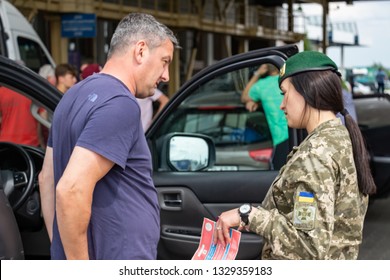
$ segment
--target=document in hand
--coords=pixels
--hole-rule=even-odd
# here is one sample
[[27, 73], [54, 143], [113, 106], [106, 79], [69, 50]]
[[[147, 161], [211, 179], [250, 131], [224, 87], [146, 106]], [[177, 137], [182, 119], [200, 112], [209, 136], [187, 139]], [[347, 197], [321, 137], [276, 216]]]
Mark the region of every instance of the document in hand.
[[197, 250], [191, 260], [235, 260], [239, 247], [240, 240], [241, 236], [241, 232], [234, 229], [230, 229], [231, 242], [224, 247], [218, 240], [217, 244], [213, 244], [213, 237], [215, 230], [216, 222], [204, 217], [200, 242]]

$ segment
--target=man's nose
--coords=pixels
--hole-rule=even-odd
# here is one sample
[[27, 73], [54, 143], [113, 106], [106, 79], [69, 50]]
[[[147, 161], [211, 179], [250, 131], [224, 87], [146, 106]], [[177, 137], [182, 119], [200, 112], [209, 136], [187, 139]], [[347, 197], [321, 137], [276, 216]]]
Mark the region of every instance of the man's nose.
[[169, 80], [169, 69], [167, 68], [163, 73], [161, 77], [161, 80], [164, 82], [168, 82]]

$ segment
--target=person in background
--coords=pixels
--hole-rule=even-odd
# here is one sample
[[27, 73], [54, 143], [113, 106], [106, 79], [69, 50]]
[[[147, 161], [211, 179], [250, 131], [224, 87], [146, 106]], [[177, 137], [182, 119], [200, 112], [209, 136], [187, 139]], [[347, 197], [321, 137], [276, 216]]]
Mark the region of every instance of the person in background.
[[[33, 116], [31, 110], [32, 100], [15, 91], [3, 86], [0, 86], [0, 141], [9, 142], [39, 147], [43, 147], [45, 146], [43, 137], [41, 127], [37, 121]], [[15, 62], [21, 65], [25, 66], [24, 60], [16, 60]]]
[[[262, 253], [262, 259], [357, 259], [360, 245], [363, 237], [363, 226], [370, 195], [376, 193], [376, 188], [369, 165], [369, 155], [364, 144], [363, 137], [357, 124], [345, 108], [343, 102], [341, 83], [337, 65], [325, 54], [312, 51], [305, 51], [289, 57], [280, 71], [279, 84], [284, 97], [280, 108], [284, 111], [289, 127], [306, 130], [308, 135], [298, 147], [294, 147], [288, 156], [287, 162], [272, 184], [261, 206], [255, 207], [247, 203], [238, 208], [223, 212], [217, 222], [214, 242], [220, 241], [225, 245], [230, 241], [229, 228], [238, 226], [240, 230], [247, 230], [262, 236], [265, 241]], [[340, 111], [345, 118], [345, 127], [335, 115]]]
[[[57, 81], [55, 73], [55, 70], [53, 66], [49, 64], [44, 64], [46, 65], [41, 66], [39, 70], [39, 75], [46, 79], [49, 83], [55, 86], [57, 85]], [[48, 137], [49, 132], [47, 127], [43, 126], [42, 124], [38, 124], [40, 130], [43, 137], [43, 142], [45, 143], [44, 147], [46, 147], [46, 145]], [[43, 108], [40, 108], [38, 112], [45, 120], [48, 120], [49, 118], [47, 111]]]
[[10, 89], [0, 85], [0, 141], [9, 142], [39, 147], [44, 147], [44, 140], [38, 122], [32, 115], [30, 109], [32, 101], [26, 97]]
[[70, 88], [77, 83], [77, 75], [76, 71], [72, 65], [65, 63], [64, 64], [60, 64], [56, 66], [55, 70], [55, 74], [57, 82], [56, 86], [58, 90], [64, 93]]
[[173, 58], [173, 52], [178, 42], [171, 30], [150, 15], [139, 13], [130, 13], [121, 20], [112, 37], [106, 63], [101, 72], [81, 81], [69, 89], [64, 95], [55, 110], [42, 170], [39, 176], [39, 183], [43, 215], [51, 242], [51, 259], [157, 259], [157, 246], [160, 235], [160, 217], [157, 192], [152, 179], [152, 165], [150, 152], [142, 129], [140, 108], [136, 98], [145, 98], [154, 95], [159, 82], [169, 82], [169, 66]]
[[279, 71], [273, 64], [262, 64], [252, 77], [245, 88], [241, 96], [241, 101], [246, 104], [246, 107], [249, 112], [255, 112], [261, 103], [271, 134], [273, 146], [273, 153], [271, 161], [271, 169], [279, 170], [282, 167], [286, 160], [284, 155], [288, 154], [288, 128], [286, 119], [282, 110], [279, 108], [283, 98], [280, 94], [280, 90], [278, 85]]
[[81, 79], [81, 74], [84, 69], [89, 65], [93, 63], [93, 60], [89, 58], [85, 59], [84, 59], [81, 64], [79, 69], [80, 81]]
[[377, 93], [381, 93], [382, 94], [384, 93], [385, 85], [385, 80], [388, 78], [385, 72], [382, 67], [379, 67], [379, 68], [376, 74], [375, 79], [376, 77], [377, 87]]
[[[80, 76], [80, 80], [82, 80], [86, 78], [95, 73], [99, 73], [100, 72], [102, 68], [99, 64], [93, 63], [94, 64], [82, 65], [86, 67], [81, 67], [84, 69], [81, 72]], [[80, 69], [81, 71], [81, 68]]]
[[[164, 107], [168, 102], [169, 98], [158, 89], [156, 87], [155, 93], [154, 95], [146, 98], [141, 99], [137, 98], [137, 100], [140, 106], [141, 110], [141, 119], [144, 132], [148, 129], [152, 121], [154, 116], [158, 114]], [[154, 102], [158, 102], [158, 107], [155, 113], [154, 112], [154, 108], [153, 104]]]
[[56, 76], [55, 74], [55, 70], [52, 65], [48, 64], [44, 64], [46, 65], [41, 66], [38, 73], [39, 73], [39, 75], [46, 79], [48, 82], [54, 86], [56, 86], [57, 82]]
[[[355, 105], [353, 101], [353, 96], [349, 87], [348, 86], [347, 82], [342, 79], [341, 81], [342, 85], [342, 92], [344, 104], [345, 107], [349, 113], [349, 114], [354, 120], [355, 122], [359, 121], [357, 119], [357, 115]], [[342, 120], [343, 124], [345, 124], [344, 115], [343, 117], [341, 113], [337, 113], [337, 115], [336, 116]]]

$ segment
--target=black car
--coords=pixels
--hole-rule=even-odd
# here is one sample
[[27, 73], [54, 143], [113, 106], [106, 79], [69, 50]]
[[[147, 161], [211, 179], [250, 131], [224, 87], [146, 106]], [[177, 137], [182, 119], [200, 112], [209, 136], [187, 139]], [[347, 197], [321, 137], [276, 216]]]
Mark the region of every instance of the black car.
[[[248, 113], [239, 98], [253, 72], [262, 64], [271, 63], [280, 68], [288, 57], [298, 52], [296, 45], [262, 49], [230, 57], [204, 69], [182, 86], [159, 115], [145, 134], [149, 145], [153, 160], [153, 179], [157, 189], [161, 212], [161, 236], [158, 251], [158, 259], [191, 259], [199, 243], [202, 224], [204, 216], [215, 221], [221, 212], [236, 207], [246, 202], [260, 204], [278, 172], [274, 167], [284, 162], [274, 163], [286, 158], [288, 152], [272, 146], [272, 139], [266, 117], [261, 107], [257, 112]], [[49, 258], [49, 241], [41, 214], [39, 192], [37, 176], [42, 167], [44, 149], [10, 143], [0, 143], [0, 258]], [[380, 193], [385, 193], [390, 184], [390, 149], [386, 145], [390, 139], [389, 121], [382, 117], [377, 104], [384, 113], [389, 111], [390, 103], [386, 96], [372, 96], [364, 95], [365, 99], [356, 100], [359, 122], [370, 147], [374, 175]], [[32, 71], [0, 56], [0, 85], [14, 90], [33, 100], [32, 113], [46, 127], [51, 125], [37, 113], [43, 107], [49, 114], [53, 112], [61, 97], [61, 93]], [[263, 242], [260, 236], [250, 233], [243, 233], [237, 259], [259, 259]], [[306, 132], [289, 128], [289, 149], [303, 141]]]

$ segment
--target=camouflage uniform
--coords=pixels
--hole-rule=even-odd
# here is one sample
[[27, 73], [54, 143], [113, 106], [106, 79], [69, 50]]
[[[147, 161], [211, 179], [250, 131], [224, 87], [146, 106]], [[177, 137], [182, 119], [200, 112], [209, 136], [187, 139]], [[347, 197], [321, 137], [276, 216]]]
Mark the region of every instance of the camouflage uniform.
[[357, 259], [359, 247], [362, 241], [363, 224], [368, 205], [368, 197], [359, 192], [356, 172], [349, 133], [338, 118], [323, 123], [314, 130], [299, 146], [294, 148], [288, 156], [287, 162], [273, 183], [260, 208], [250, 220], [250, 230], [264, 237], [265, 241], [262, 254], [262, 259]]

